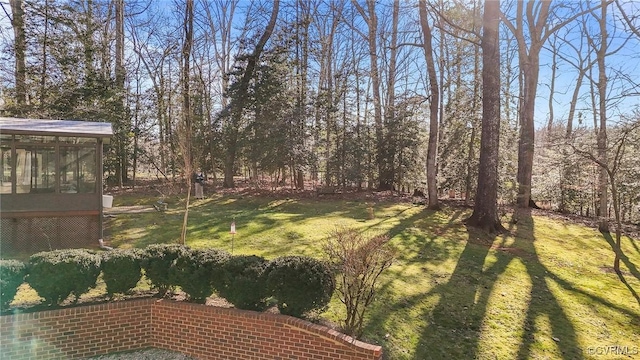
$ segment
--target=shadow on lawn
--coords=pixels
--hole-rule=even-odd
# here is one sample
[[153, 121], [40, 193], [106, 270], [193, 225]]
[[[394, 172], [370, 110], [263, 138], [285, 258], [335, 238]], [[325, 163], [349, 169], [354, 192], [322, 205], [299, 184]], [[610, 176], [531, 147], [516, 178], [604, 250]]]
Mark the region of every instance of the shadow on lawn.
[[[549, 288], [546, 281], [549, 273], [544, 265], [540, 263], [535, 247], [531, 242], [530, 251], [530, 258], [523, 261], [525, 265], [532, 284], [530, 301], [525, 322], [525, 332], [518, 353], [518, 359], [529, 359], [532, 348], [536, 342], [536, 332], [541, 329], [536, 329], [536, 318], [546, 316], [550, 323], [552, 340], [557, 342], [563, 359], [584, 359], [583, 352], [578, 345], [574, 326]], [[515, 238], [516, 242], [515, 246], [520, 242], [529, 240], [536, 241], [533, 233], [534, 223], [530, 209], [518, 209], [518, 219], [519, 223]]]
[[440, 295], [439, 300], [431, 312], [423, 315], [426, 319], [427, 324], [423, 331], [419, 342], [414, 351], [414, 358], [419, 359], [425, 358], [440, 359], [470, 359], [476, 357], [481, 333], [482, 323], [486, 313], [489, 298], [494, 284], [500, 274], [505, 270], [512, 258], [506, 254], [496, 253], [497, 261], [487, 269], [483, 270], [485, 260], [490, 251], [494, 238], [487, 234], [473, 228], [468, 228], [468, 240], [459, 258], [455, 268], [448, 282], [436, 286], [430, 293]]
[[[640, 280], [640, 272], [635, 264], [630, 260], [628, 256], [622, 253], [620, 257], [621, 262], [626, 266], [632, 276], [639, 280]], [[625, 277], [623, 272], [616, 274], [620, 280], [627, 288], [632, 295], [640, 306], [640, 297], [633, 287], [629, 284]], [[601, 232], [604, 238], [611, 247], [612, 251], [615, 252], [616, 245], [614, 240], [609, 232]]]
[[[368, 204], [364, 202], [343, 200], [318, 202], [314, 199], [278, 199], [235, 196], [221, 196], [216, 198], [194, 201], [189, 211], [188, 232], [188, 244], [197, 239], [197, 246], [208, 246], [227, 250], [231, 250], [230, 222], [235, 221], [238, 234], [235, 238], [236, 245], [242, 243], [267, 257], [291, 253], [294, 248], [297, 254], [309, 255], [314, 252], [308, 248], [309, 243], [295, 231], [286, 231], [289, 225], [300, 225], [306, 222], [329, 217], [368, 221]], [[179, 241], [184, 211], [178, 204], [174, 204], [168, 212], [121, 215], [105, 223], [105, 236], [114, 247], [127, 246], [141, 248], [151, 244], [162, 243], [175, 243]], [[370, 225], [375, 226], [402, 214], [397, 214], [392, 217], [386, 216]], [[387, 203], [382, 202], [375, 204], [386, 211]], [[283, 229], [281, 234], [274, 229]]]
[[[375, 334], [374, 327], [381, 327], [392, 334], [399, 326], [388, 317], [390, 313], [411, 315], [411, 308], [423, 307], [422, 315], [426, 324], [411, 356], [415, 359], [471, 359], [480, 356], [479, 348], [484, 320], [488, 311], [488, 304], [496, 281], [506, 270], [512, 260], [520, 258], [525, 267], [531, 283], [531, 291], [524, 324], [524, 334], [519, 344], [511, 345], [517, 347], [517, 359], [529, 359], [543, 330], [536, 328], [536, 320], [541, 317], [548, 319], [551, 329], [551, 336], [558, 344], [561, 359], [583, 359], [583, 352], [578, 346], [574, 327], [547, 285], [548, 270], [540, 263], [534, 246], [533, 221], [529, 210], [521, 214], [514, 233], [514, 224], [504, 236], [495, 237], [474, 228], [468, 228], [468, 240], [447, 283], [438, 283], [429, 291], [423, 292], [380, 307], [377, 312], [371, 314], [367, 332], [379, 337], [383, 334]], [[485, 268], [485, 260], [491, 251], [495, 251], [496, 261]], [[506, 241], [509, 234], [515, 235], [515, 242], [507, 247]], [[388, 347], [388, 351], [397, 353], [406, 352], [406, 349], [392, 349]], [[454, 214], [449, 224], [451, 227], [459, 214]], [[440, 259], [442, 254], [433, 254], [434, 259]], [[385, 283], [382, 293], [390, 291]], [[441, 251], [446, 250], [432, 248], [428, 251]], [[430, 243], [424, 238], [423, 247]], [[433, 261], [426, 258], [425, 263]], [[430, 306], [430, 301], [436, 305]], [[414, 217], [405, 220], [411, 221]]]

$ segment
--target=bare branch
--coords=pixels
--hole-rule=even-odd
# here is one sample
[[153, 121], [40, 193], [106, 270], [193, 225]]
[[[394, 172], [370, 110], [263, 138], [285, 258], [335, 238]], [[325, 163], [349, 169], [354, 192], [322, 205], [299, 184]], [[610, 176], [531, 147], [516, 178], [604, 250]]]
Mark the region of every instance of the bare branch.
[[615, 0], [615, 2], [623, 17], [633, 34], [634, 34], [639, 37], [640, 37], [640, 30], [632, 24], [632, 23], [631, 19], [627, 16], [626, 12], [622, 9], [622, 5], [620, 4], [619, 0]]
[[440, 24], [438, 21], [435, 26], [439, 29], [450, 35], [454, 37], [471, 43], [475, 45], [480, 46], [481, 34], [473, 29], [467, 29], [460, 26], [454, 23], [440, 11], [436, 8], [434, 4], [429, 3], [430, 10], [437, 14], [438, 18], [444, 21], [446, 24], [455, 29], [463, 32], [469, 34], [475, 35], [478, 40], [473, 40], [459, 35], [447, 29]]

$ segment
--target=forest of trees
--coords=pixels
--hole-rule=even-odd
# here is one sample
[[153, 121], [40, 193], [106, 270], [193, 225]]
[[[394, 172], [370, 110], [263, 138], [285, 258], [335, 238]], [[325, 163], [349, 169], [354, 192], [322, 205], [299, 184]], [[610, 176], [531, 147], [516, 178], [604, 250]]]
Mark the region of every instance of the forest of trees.
[[[211, 180], [231, 189], [242, 178], [252, 186], [284, 186], [297, 189], [316, 186], [405, 191], [420, 189], [429, 195], [429, 207], [438, 208], [437, 197], [454, 192], [471, 203], [488, 173], [496, 177], [498, 201], [523, 207], [547, 204], [560, 211], [600, 218], [604, 229], [617, 210], [622, 221], [640, 222], [640, 67], [640, 4], [625, 0], [559, 1], [504, 1], [388, 0], [184, 0], [0, 0], [0, 116], [111, 121], [115, 133], [104, 162], [110, 184], [134, 185], [137, 174], [147, 173], [167, 182], [189, 179], [192, 172], [201, 171]], [[480, 156], [482, 141], [496, 145], [495, 153]], [[495, 47], [488, 37], [488, 22], [494, 23]], [[484, 118], [492, 114], [496, 121], [491, 128]]]

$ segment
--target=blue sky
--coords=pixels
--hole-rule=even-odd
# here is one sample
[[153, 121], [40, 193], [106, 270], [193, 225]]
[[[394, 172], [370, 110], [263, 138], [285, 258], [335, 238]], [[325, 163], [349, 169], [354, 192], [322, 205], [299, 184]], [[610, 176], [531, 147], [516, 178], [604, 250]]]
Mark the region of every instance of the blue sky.
[[[640, 88], [635, 87], [630, 83], [623, 83], [622, 78], [626, 77], [640, 84], [640, 41], [637, 37], [633, 36], [627, 40], [617, 37], [610, 40], [612, 49], [618, 47], [625, 41], [624, 46], [615, 54], [607, 58], [607, 64], [611, 67], [608, 76], [611, 80], [610, 104], [609, 115], [613, 118], [621, 113], [628, 113], [636, 107], [640, 106], [640, 96], [634, 94], [640, 93]], [[559, 64], [556, 79], [554, 98], [554, 116], [557, 121], [565, 121], [568, 112], [569, 104], [577, 76], [577, 71], [568, 64], [559, 59]], [[548, 117], [548, 111], [549, 85], [551, 81], [551, 52], [545, 49], [541, 53], [540, 63], [541, 65], [535, 117], [537, 127], [541, 127], [546, 124]], [[12, 34], [9, 21], [4, 14], [4, 12], [0, 12], [0, 25], [2, 29], [1, 33], [5, 38], [10, 38]], [[589, 82], [585, 79], [582, 89], [582, 100], [578, 108], [585, 110], [591, 108], [588, 100]], [[624, 24], [616, 20], [617, 7], [612, 6], [608, 8], [611, 21], [609, 32], [614, 34], [614, 28], [623, 26]], [[640, 0], [631, 2], [625, 2], [624, 7], [629, 14], [640, 14]], [[174, 0], [158, 0], [153, 4], [161, 8], [165, 8], [169, 11], [173, 11], [176, 5]], [[252, 2], [248, 0], [242, 0], [237, 12], [243, 12]], [[566, 45], [560, 48], [569, 57], [572, 50]], [[573, 34], [568, 34], [578, 40], [580, 29], [575, 29]], [[0, 0], [5, 9], [9, 10], [8, 0]], [[4, 77], [12, 73], [11, 69], [3, 69]], [[244, 21], [244, 14], [240, 13], [237, 18], [240, 22]], [[593, 123], [589, 115], [586, 120], [587, 125]], [[554, 4], [558, 4], [566, 0], [556, 0]], [[385, 0], [386, 5], [390, 5], [391, 0]], [[597, 69], [593, 74], [597, 76]]]

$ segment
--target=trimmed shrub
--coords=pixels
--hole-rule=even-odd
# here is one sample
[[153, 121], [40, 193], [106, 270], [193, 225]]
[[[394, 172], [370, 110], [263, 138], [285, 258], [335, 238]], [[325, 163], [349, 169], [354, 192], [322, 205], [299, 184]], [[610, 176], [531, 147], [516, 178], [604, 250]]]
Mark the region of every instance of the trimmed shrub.
[[204, 303], [207, 297], [213, 293], [214, 289], [214, 283], [220, 283], [223, 275], [223, 266], [230, 256], [227, 252], [215, 249], [191, 249], [185, 248], [179, 255], [176, 260], [174, 268], [176, 282], [188, 296], [188, 300], [198, 303]]
[[83, 249], [64, 249], [38, 253], [31, 256], [28, 262], [28, 274], [25, 281], [50, 305], [61, 304], [71, 293], [75, 296], [74, 303], [83, 294], [96, 286], [96, 281], [100, 273], [100, 256]]
[[266, 270], [267, 278], [267, 289], [276, 299], [281, 313], [298, 317], [311, 310], [323, 310], [329, 302], [335, 289], [335, 279], [330, 267], [325, 263], [313, 258], [300, 256], [286, 256], [272, 260], [268, 265]]
[[225, 264], [223, 268], [224, 271], [223, 282], [220, 286], [216, 286], [219, 294], [234, 305], [236, 308], [250, 310], [261, 311], [266, 308], [266, 299], [267, 297], [265, 271], [268, 263], [266, 259], [258, 256], [241, 256], [232, 256]]
[[118, 249], [110, 251], [103, 252], [101, 266], [108, 296], [111, 297], [116, 293], [127, 293], [136, 286], [141, 277], [141, 251], [136, 249]]
[[185, 251], [186, 247], [178, 244], [153, 244], [145, 248], [142, 253], [141, 266], [145, 273], [145, 275], [149, 280], [154, 288], [158, 290], [159, 296], [163, 296], [177, 285], [176, 279], [173, 278], [175, 262], [182, 251]]
[[26, 266], [23, 262], [16, 260], [0, 260], [0, 312], [8, 309], [9, 305], [13, 300], [18, 291], [18, 287], [23, 283], [26, 275]]

